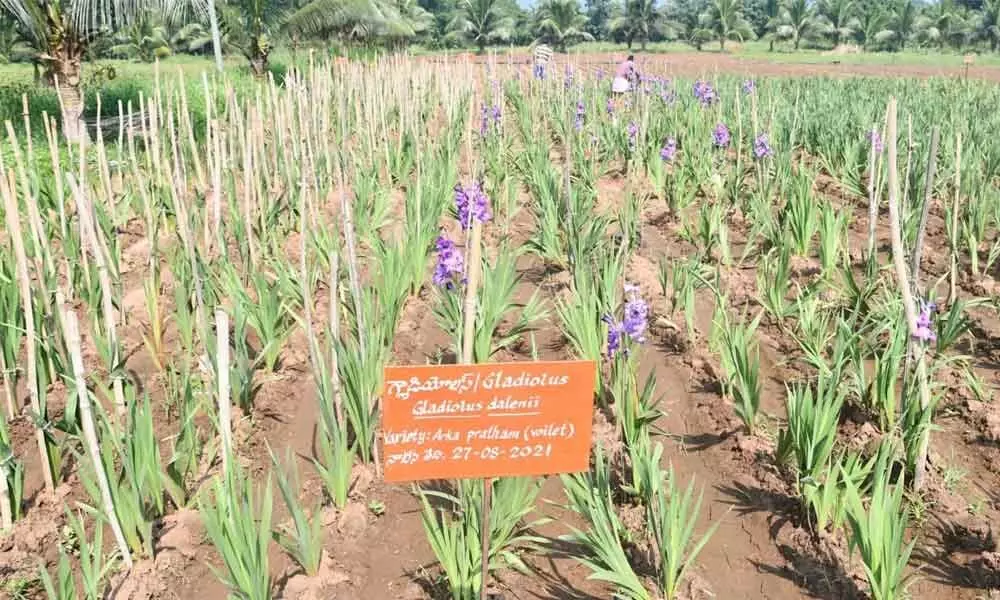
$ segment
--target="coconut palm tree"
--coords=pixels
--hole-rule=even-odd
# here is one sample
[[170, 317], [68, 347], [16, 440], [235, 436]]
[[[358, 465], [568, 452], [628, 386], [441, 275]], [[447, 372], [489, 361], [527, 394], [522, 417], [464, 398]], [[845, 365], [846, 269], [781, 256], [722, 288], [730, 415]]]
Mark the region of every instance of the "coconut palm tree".
[[54, 82], [61, 103], [63, 133], [70, 141], [80, 141], [86, 134], [82, 119], [83, 107], [83, 92], [81, 86], [81, 70], [83, 58], [88, 46], [99, 34], [103, 28], [128, 26], [147, 10], [156, 8], [163, 9], [171, 0], [1, 0], [0, 5], [20, 26], [22, 33], [30, 44], [39, 50], [39, 57], [48, 78]]
[[860, 25], [857, 15], [857, 3], [853, 0], [823, 0], [820, 5], [819, 12], [827, 27], [827, 33], [831, 35], [835, 46], [839, 46], [844, 40], [852, 37]]
[[460, 0], [457, 7], [457, 13], [449, 25], [449, 30], [453, 36], [475, 45], [479, 53], [483, 53], [487, 45], [505, 41], [512, 36], [513, 20], [499, 0]]
[[415, 0], [396, 0], [396, 11], [412, 33], [411, 37], [424, 35], [432, 29], [434, 24], [434, 15], [425, 9]]
[[565, 52], [568, 45], [582, 41], [594, 40], [593, 36], [585, 30], [587, 23], [587, 17], [581, 13], [577, 0], [548, 0], [538, 8], [536, 31], [538, 36], [538, 40], [553, 45], [558, 52]]
[[995, 52], [1000, 48], [1000, 0], [983, 0], [982, 7], [974, 19], [973, 29], [976, 39], [989, 43], [991, 50]]
[[858, 26], [855, 35], [865, 51], [870, 50], [873, 44], [878, 43], [890, 22], [890, 15], [883, 9], [877, 6], [865, 11], [862, 11], [858, 21]]
[[[37, 66], [38, 52], [23, 36], [17, 23], [3, 14], [0, 14], [0, 63], [25, 62], [33, 62]], [[36, 73], [36, 82], [40, 74]]]
[[233, 0], [232, 2], [218, 7], [219, 12], [220, 30], [225, 33], [230, 45], [238, 50], [248, 61], [253, 76], [262, 77], [268, 72], [270, 54], [274, 47], [273, 40], [278, 31], [284, 26], [292, 11], [291, 0]]
[[754, 39], [755, 35], [749, 22], [744, 18], [742, 10], [742, 2], [738, 0], [713, 0], [706, 11], [701, 15], [700, 20], [701, 27], [711, 35], [712, 39], [718, 40], [722, 51], [725, 51], [725, 44], [727, 40], [734, 40], [741, 41]]
[[152, 13], [145, 13], [132, 24], [116, 33], [113, 37], [114, 44], [107, 50], [111, 55], [122, 58], [135, 58], [144, 62], [152, 62], [157, 59], [169, 56], [172, 52], [166, 28], [161, 22], [157, 22]]
[[817, 15], [816, 6], [807, 0], [786, 0], [780, 19], [780, 25], [778, 29], [779, 37], [793, 40], [795, 50], [799, 50], [801, 39], [806, 38], [814, 38], [821, 32], [823, 25]]
[[955, 4], [953, 0], [942, 0], [926, 7], [916, 22], [916, 39], [921, 43], [927, 45], [936, 45], [942, 47], [947, 44], [956, 47], [963, 47], [967, 42], [971, 33], [970, 24], [967, 18], [967, 12]]
[[916, 26], [919, 15], [919, 8], [914, 0], [897, 0], [892, 7], [889, 21], [886, 29], [879, 33], [877, 37], [878, 41], [889, 43], [898, 49], [905, 49], [906, 42], [913, 38], [917, 28]]
[[765, 0], [763, 4], [763, 12], [766, 19], [764, 26], [764, 30], [758, 34], [767, 37], [769, 44], [769, 52], [774, 52], [774, 44], [778, 29], [781, 25], [782, 7], [780, 0]]
[[624, 38], [630, 50], [634, 41], [639, 41], [644, 51], [653, 34], [662, 33], [671, 27], [656, 0], [627, 0], [615, 12], [614, 16], [609, 24], [609, 29], [612, 34], [618, 35]]
[[665, 13], [671, 28], [674, 28], [685, 41], [701, 52], [704, 43], [711, 41], [711, 33], [701, 26], [700, 17], [707, 9], [710, 0], [673, 0], [666, 6]]
[[413, 35], [412, 28], [402, 18], [399, 7], [390, 0], [314, 0], [294, 9], [285, 18], [283, 26], [286, 31], [294, 36], [304, 35], [322, 37], [331, 35], [347, 40], [367, 39], [382, 34], [388, 37], [409, 36]]

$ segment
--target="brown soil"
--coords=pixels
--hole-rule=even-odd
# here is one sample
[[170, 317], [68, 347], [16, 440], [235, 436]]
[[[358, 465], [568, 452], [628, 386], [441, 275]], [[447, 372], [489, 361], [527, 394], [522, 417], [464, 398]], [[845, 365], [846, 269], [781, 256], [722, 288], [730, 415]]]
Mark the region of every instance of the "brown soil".
[[[924, 79], [934, 77], [966, 77], [965, 66], [940, 66], [920, 64], [870, 64], [824, 63], [816, 64], [781, 62], [781, 54], [776, 54], [774, 60], [744, 57], [716, 52], [701, 52], [687, 51], [664, 54], [649, 54], [635, 53], [638, 69], [664, 75], [694, 77], [718, 73], [739, 75], [800, 77], [811, 76], [846, 77], [854, 76], [871, 77], [892, 77]], [[569, 64], [592, 71], [603, 68], [608, 73], [626, 56], [624, 52], [612, 54], [581, 54], [557, 55], [553, 58], [556, 64]], [[1000, 66], [969, 65], [968, 78], [1000, 82]], [[518, 55], [509, 59], [512, 65], [524, 65], [530, 75], [530, 57]], [[494, 60], [488, 56], [467, 55], [470, 60], [484, 62]], [[499, 53], [496, 59], [497, 64], [507, 64], [508, 57]], [[441, 57], [424, 57], [426, 61], [441, 62]]]

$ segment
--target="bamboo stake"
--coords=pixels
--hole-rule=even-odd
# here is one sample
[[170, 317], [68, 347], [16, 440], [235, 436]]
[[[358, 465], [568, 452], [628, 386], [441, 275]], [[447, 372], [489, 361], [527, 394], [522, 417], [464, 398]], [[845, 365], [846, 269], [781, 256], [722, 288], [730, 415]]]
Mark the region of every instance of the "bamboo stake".
[[[51, 283], [53, 286], [57, 278], [57, 272], [45, 229], [40, 215], [37, 198], [30, 183], [24, 163], [21, 156], [18, 139], [13, 129], [12, 123], [8, 119], [5, 123], [8, 134], [8, 138], [12, 149], [29, 222], [35, 252], [34, 259], [36, 276], [39, 280], [41, 289], [40, 298], [42, 305], [41, 335], [48, 337], [50, 325], [54, 311], [46, 286]], [[55, 373], [54, 357], [51, 353], [46, 353], [48, 373]], [[16, 189], [13, 180], [9, 183], [12, 190]], [[52, 169], [59, 170], [57, 162]]]
[[218, 121], [212, 120], [209, 127], [211, 146], [211, 150], [208, 154], [212, 159], [211, 163], [212, 177], [212, 196], [210, 202], [212, 214], [212, 228], [216, 235], [220, 254], [226, 254], [225, 243], [225, 236], [222, 226], [222, 197], [223, 193], [222, 182], [222, 146], [220, 141], [221, 129]]
[[[29, 271], [17, 203], [8, 179], [0, 176], [0, 192], [4, 196], [7, 228], [14, 248], [17, 275], [25, 321], [25, 329], [27, 376], [26, 386], [28, 390], [31, 409], [39, 423], [46, 423], [45, 415], [41, 405], [38, 382], [37, 349], [37, 341], [31, 289], [31, 277]], [[35, 436], [41, 460], [46, 494], [51, 496], [54, 491], [55, 476], [48, 452], [44, 429], [44, 424], [36, 427]], [[0, 157], [0, 169], [4, 168]], [[9, 178], [13, 178], [12, 171]]]
[[937, 125], [932, 128], [929, 151], [927, 169], [925, 173], [924, 192], [919, 225], [911, 265], [911, 271], [915, 290], [920, 294], [919, 278], [924, 240], [926, 233], [926, 228], [932, 196], [937, 163], [937, 154], [940, 136], [940, 129]]
[[330, 322], [331, 354], [331, 365], [332, 379], [335, 407], [335, 413], [340, 424], [345, 423], [343, 412], [339, 371], [339, 360], [337, 348], [337, 344], [340, 338], [340, 305], [339, 282], [339, 253], [335, 251], [330, 257], [330, 277], [329, 281], [330, 295], [329, 318]]
[[[893, 263], [898, 284], [902, 298], [907, 329], [911, 338], [916, 338], [918, 333], [916, 309], [907, 274], [903, 247], [901, 215], [899, 204], [899, 188], [897, 158], [897, 131], [896, 98], [891, 98], [889, 102], [887, 123], [888, 133], [888, 199]], [[923, 346], [917, 344], [917, 383], [919, 387], [921, 411], [926, 411], [930, 403], [930, 397]], [[925, 479], [929, 432], [923, 432], [914, 469], [913, 489], [919, 492]]]
[[0, 455], [0, 531], [8, 532], [12, 527], [13, 521], [11, 506], [11, 499], [9, 487], [7, 481], [8, 473], [13, 456], [8, 448], [8, 455], [4, 456]]
[[111, 528], [123, 561], [129, 570], [133, 565], [131, 553], [124, 537], [111, 495], [107, 476], [101, 455], [89, 393], [87, 388], [85, 372], [82, 358], [79, 328], [76, 314], [67, 310], [65, 316], [67, 340], [72, 362], [74, 378], [79, 405], [80, 419], [87, 448], [97, 480], [102, 500], [105, 518]]
[[27, 156], [30, 164], [35, 164], [30, 114], [27, 93], [22, 93], [22, 114], [25, 130], [25, 135], [27, 147]]
[[[54, 122], [54, 119], [50, 119], [47, 113], [43, 113], [43, 117], [51, 161], [54, 172], [58, 171], [60, 166], [57, 136], [57, 128]], [[55, 194], [58, 207], [60, 223], [60, 231], [64, 241], [68, 236], [68, 229], [64, 203], [63, 184], [61, 174], [56, 172], [55, 183]]]
[[188, 101], [184, 77], [183, 70], [178, 67], [179, 84], [181, 92], [179, 94], [181, 105], [181, 110], [180, 114], [182, 118], [183, 128], [187, 134], [187, 139], [192, 161], [195, 167], [196, 180], [200, 189], [204, 192], [207, 186], [205, 172], [202, 165], [200, 153], [195, 139], [191, 117], [188, 105]]
[[[939, 141], [939, 127], [933, 126], [931, 134], [927, 167], [925, 174], [924, 191], [921, 208], [921, 214], [910, 266], [910, 275], [913, 294], [918, 297], [922, 297], [922, 289], [920, 283], [920, 268], [926, 228], [933, 189], [937, 160], [937, 153]], [[915, 341], [912, 337], [908, 340], [902, 377], [901, 389], [905, 395], [908, 389], [908, 384], [914, 352]]]
[[103, 317], [109, 344], [112, 350], [111, 363], [109, 367], [116, 413], [123, 420], [126, 414], [126, 406], [122, 379], [119, 367], [120, 349], [117, 336], [115, 315], [112, 294], [112, 284], [107, 263], [104, 256], [95, 230], [98, 226], [95, 220], [94, 210], [86, 196], [77, 184], [73, 177], [69, 175], [69, 185], [75, 200], [80, 221], [81, 237], [84, 241], [84, 253], [88, 247], [93, 256], [98, 275], [99, 284], [101, 288]]
[[337, 162], [337, 169], [341, 215], [343, 221], [345, 248], [347, 252], [349, 281], [353, 298], [355, 309], [358, 332], [358, 340], [361, 353], [366, 356], [367, 334], [363, 309], [360, 281], [357, 264], [356, 244], [352, 214], [352, 208], [348, 202], [342, 164], [343, 155]]
[[[251, 208], [254, 183], [254, 179], [251, 172], [253, 167], [252, 163], [249, 134], [243, 140], [243, 164], [244, 174], [243, 205], [245, 236], [248, 249], [248, 255], [249, 263], [246, 267], [247, 274], [251, 273], [254, 267], [257, 263], [257, 254], [255, 246], [253, 226], [252, 212]], [[262, 237], [264, 233], [262, 229]]]
[[949, 304], [955, 301], [957, 297], [958, 248], [958, 234], [959, 222], [958, 213], [960, 205], [961, 185], [961, 169], [962, 137], [960, 132], [956, 136], [955, 183], [950, 227], [951, 257], [950, 280], [949, 295], [948, 300]]
[[876, 226], [878, 214], [878, 209], [876, 191], [876, 144], [874, 134], [876, 130], [874, 125], [871, 130], [872, 133], [870, 146], [869, 167], [868, 195], [869, 205], [869, 223], [868, 238], [867, 259], [872, 262], [876, 254]]
[[[474, 364], [474, 341], [477, 307], [477, 295], [482, 267], [481, 249], [482, 235], [482, 224], [473, 218], [472, 230], [469, 240], [466, 295], [464, 300], [462, 362], [466, 364]], [[492, 495], [492, 479], [485, 477], [481, 511], [481, 577], [480, 600], [486, 600], [488, 587], [490, 536], [490, 514]]]
[[217, 308], [215, 312], [217, 342], [216, 353], [217, 351], [216, 372], [218, 388], [218, 407], [220, 434], [222, 445], [223, 468], [224, 474], [228, 477], [231, 472], [230, 467], [230, 460], [233, 446], [232, 441], [232, 423], [230, 393], [229, 368], [230, 359], [229, 352], [229, 322], [227, 313], [222, 308]]
[[909, 209], [909, 195], [911, 184], [911, 176], [912, 160], [914, 147], [912, 125], [912, 114], [907, 116], [907, 154], [904, 179], [903, 182], [903, 191], [901, 207], [901, 211], [905, 214]]
[[8, 420], [12, 420], [16, 417], [15, 400], [15, 394], [12, 380], [10, 376], [11, 371], [2, 352], [0, 354], [0, 375], [4, 389]]

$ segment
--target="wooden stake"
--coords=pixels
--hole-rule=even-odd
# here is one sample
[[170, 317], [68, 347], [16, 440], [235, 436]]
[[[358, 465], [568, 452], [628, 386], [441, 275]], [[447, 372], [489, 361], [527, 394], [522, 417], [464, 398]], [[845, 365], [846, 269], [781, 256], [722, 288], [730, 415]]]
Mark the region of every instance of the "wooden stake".
[[874, 125], [871, 130], [871, 137], [869, 163], [869, 176], [868, 189], [869, 211], [869, 223], [867, 257], [868, 261], [873, 261], [876, 254], [876, 227], [878, 212], [876, 181], [876, 170], [877, 158], [876, 145], [874, 135], [876, 131]]
[[129, 570], [133, 565], [131, 553], [124, 537], [111, 495], [107, 476], [103, 463], [92, 410], [82, 357], [79, 328], [76, 314], [67, 310], [65, 316], [67, 344], [70, 352], [79, 407], [79, 415], [87, 448], [101, 494], [105, 518], [111, 528], [123, 561]]
[[232, 450], [232, 426], [229, 372], [229, 322], [227, 313], [219, 307], [215, 312], [217, 343], [216, 349], [217, 357], [216, 364], [218, 391], [218, 407], [220, 434], [222, 445], [223, 471], [227, 477], [230, 473], [230, 461]]
[[937, 154], [940, 136], [940, 130], [939, 126], [934, 126], [931, 135], [927, 168], [925, 174], [924, 190], [920, 221], [913, 251], [911, 266], [911, 272], [914, 288], [919, 295], [920, 292], [919, 274], [921, 265], [922, 252], [934, 183], [937, 163]]
[[12, 527], [13, 521], [11, 507], [11, 498], [7, 478], [8, 471], [11, 467], [7, 461], [9, 457], [0, 456], [0, 530], [5, 531], [9, 531]]
[[[927, 168], [925, 174], [924, 191], [921, 208], [921, 214], [910, 266], [910, 281], [914, 296], [922, 297], [922, 288], [920, 282], [920, 268], [927, 221], [930, 207], [937, 161], [937, 153], [939, 141], [939, 127], [933, 126], [931, 134]], [[915, 346], [915, 340], [911, 337], [908, 341], [903, 370], [901, 388], [905, 397], [907, 392]]]
[[[14, 249], [17, 275], [25, 321], [26, 360], [27, 364], [27, 387], [32, 411], [40, 423], [44, 423], [46, 419], [40, 401], [38, 382], [37, 349], [37, 334], [35, 326], [34, 309], [32, 301], [31, 282], [17, 202], [13, 190], [8, 182], [13, 180], [13, 172], [9, 178], [0, 176], [0, 192], [4, 197], [7, 227]], [[51, 496], [54, 492], [55, 475], [49, 458], [43, 425], [36, 427], [35, 435], [40, 455], [46, 494]]]
[[950, 281], [949, 294], [948, 300], [949, 304], [955, 301], [957, 297], [958, 248], [958, 234], [959, 222], [958, 213], [960, 205], [961, 185], [961, 169], [962, 137], [960, 132], [956, 136], [955, 183], [950, 227], [951, 255]]
[[[117, 336], [114, 304], [112, 296], [112, 282], [96, 229], [100, 226], [96, 222], [94, 210], [86, 196], [71, 174], [68, 175], [70, 188], [75, 200], [80, 223], [81, 237], [93, 256], [98, 273], [99, 284], [101, 288], [103, 317], [109, 344], [112, 352], [111, 363], [109, 367], [117, 416], [123, 420], [126, 414], [126, 407], [122, 379], [118, 365], [120, 357], [120, 349]], [[85, 253], [87, 249], [80, 249]]]
[[16, 415], [15, 404], [15, 394], [9, 368], [2, 352], [0, 352], [0, 375], [4, 389], [8, 420], [14, 419]]
[[[474, 364], [474, 343], [477, 306], [477, 295], [482, 267], [481, 253], [482, 225], [478, 220], [473, 219], [472, 229], [469, 241], [467, 271], [467, 286], [464, 304], [464, 312], [462, 358], [463, 364]], [[481, 511], [481, 551], [482, 555], [480, 600], [486, 600], [488, 587], [490, 536], [490, 516], [492, 493], [492, 479], [487, 478], [483, 480], [483, 493]]]
[[[888, 107], [888, 145], [888, 199], [893, 263], [902, 298], [908, 333], [911, 338], [915, 338], [918, 332], [916, 309], [906, 269], [902, 238], [901, 212], [899, 205], [899, 188], [897, 158], [897, 130], [896, 99], [891, 97]], [[916, 348], [917, 354], [917, 382], [920, 393], [920, 406], [922, 411], [926, 411], [930, 403], [930, 394], [927, 378], [923, 346], [918, 344]], [[922, 433], [914, 470], [913, 490], [919, 491], [925, 481], [927, 453], [930, 431]]]

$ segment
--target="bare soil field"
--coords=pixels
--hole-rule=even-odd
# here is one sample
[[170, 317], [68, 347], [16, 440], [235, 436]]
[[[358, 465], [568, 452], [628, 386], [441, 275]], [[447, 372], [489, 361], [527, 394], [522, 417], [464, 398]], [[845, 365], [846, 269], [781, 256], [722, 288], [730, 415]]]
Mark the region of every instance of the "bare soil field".
[[[643, 54], [639, 49], [633, 49], [638, 68], [669, 76], [708, 77], [718, 74], [727, 74], [766, 77], [806, 77], [810, 76], [847, 77], [853, 76], [868, 77], [928, 78], [943, 77], [965, 78], [966, 69], [931, 65], [907, 64], [896, 65], [843, 63], [839, 64], [813, 64], [782, 62], [780, 55], [776, 55], [774, 61], [713, 52], [683, 52], [663, 54]], [[627, 56], [627, 50], [615, 53], [609, 53], [554, 55], [553, 61], [557, 66], [568, 63], [594, 71], [602, 69], [609, 71]], [[968, 78], [1000, 82], [1000, 67], [972, 64], [968, 70]], [[530, 55], [513, 55], [510, 63], [525, 65], [530, 74]], [[486, 62], [494, 60], [488, 56], [479, 56], [468, 54], [462, 57], [479, 62]], [[502, 52], [496, 58], [497, 63], [504, 63], [509, 59]], [[441, 57], [425, 57], [421, 60], [443, 62]]]

